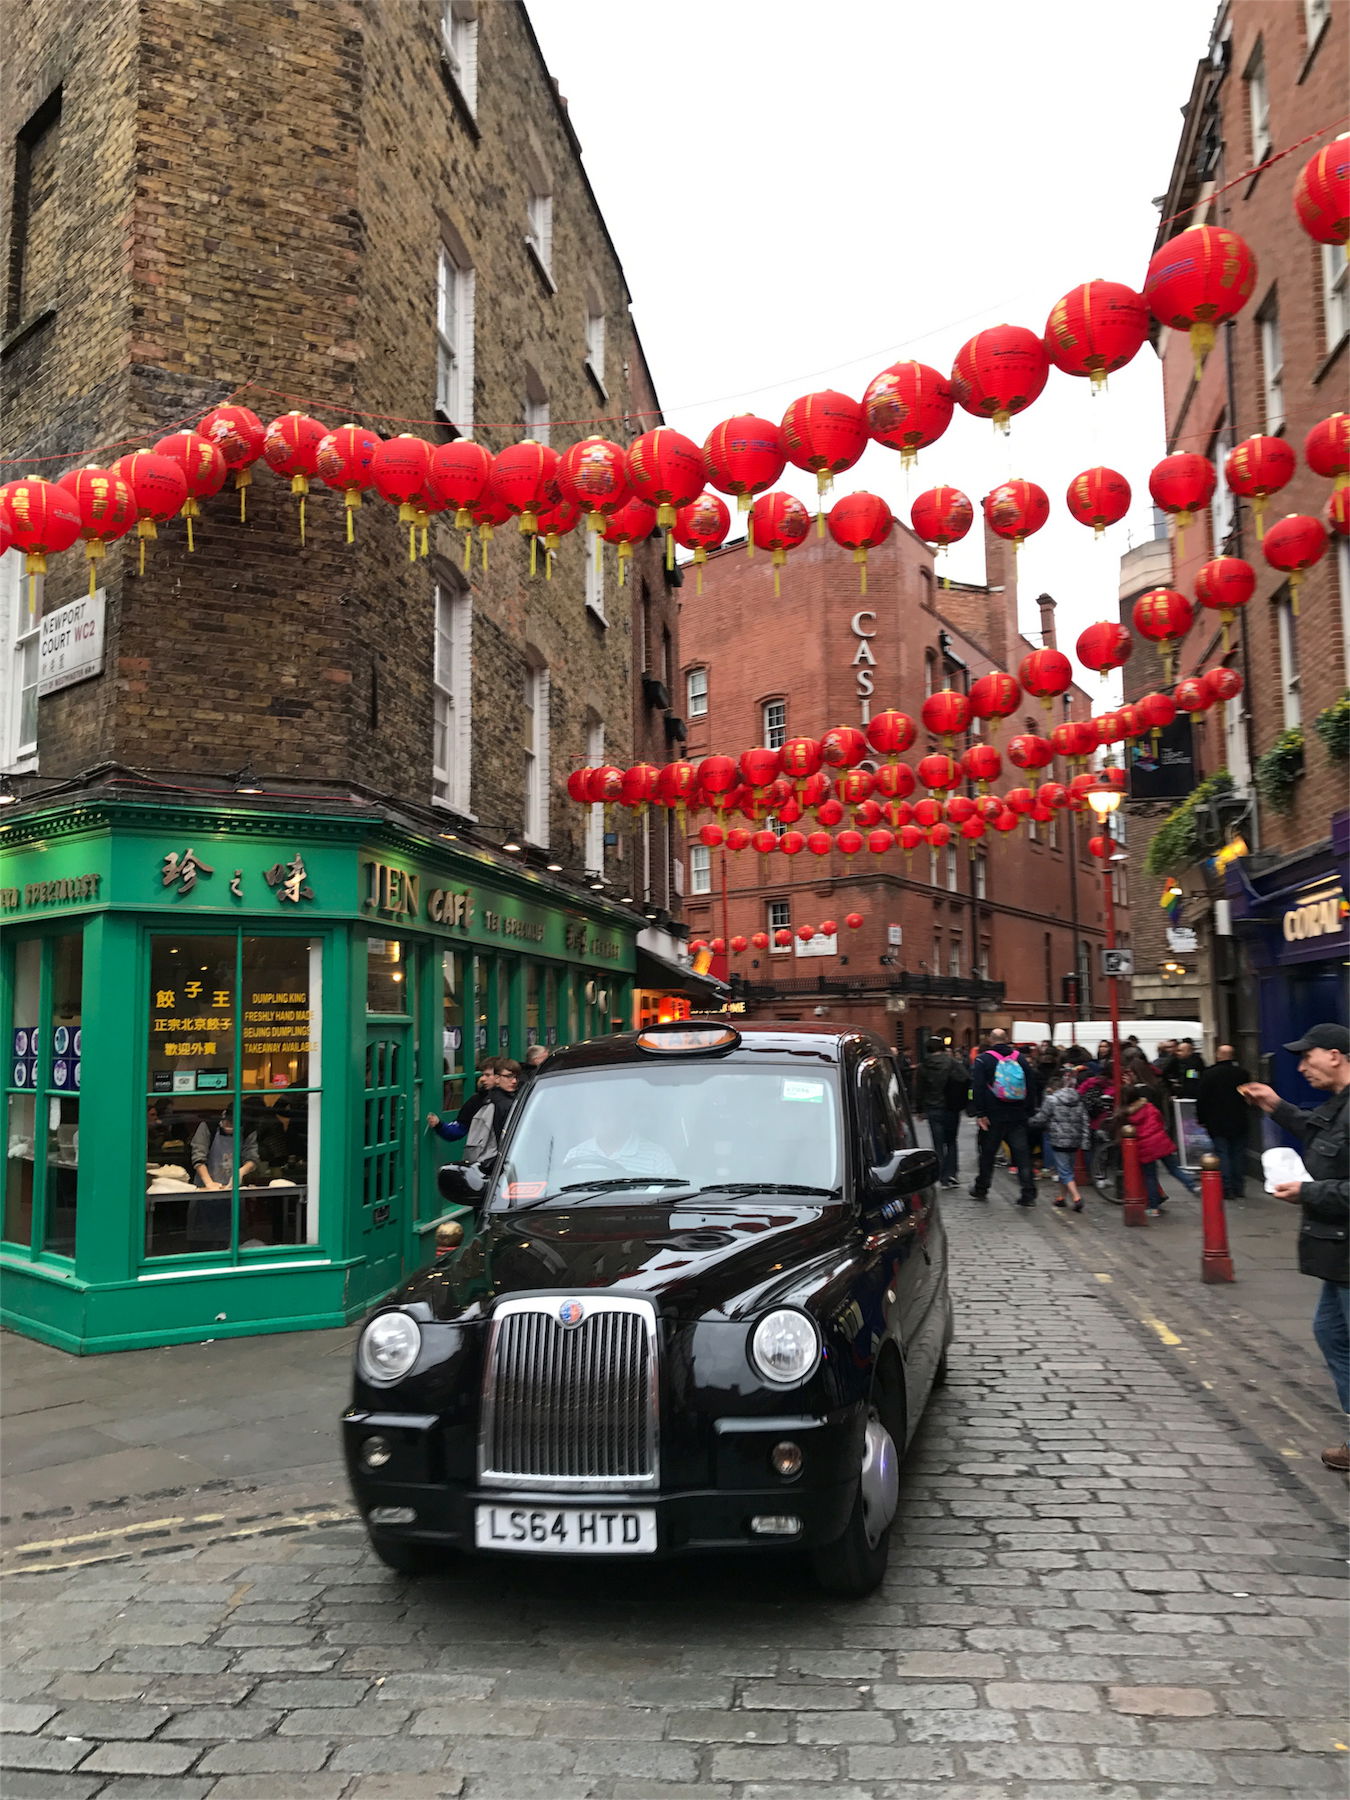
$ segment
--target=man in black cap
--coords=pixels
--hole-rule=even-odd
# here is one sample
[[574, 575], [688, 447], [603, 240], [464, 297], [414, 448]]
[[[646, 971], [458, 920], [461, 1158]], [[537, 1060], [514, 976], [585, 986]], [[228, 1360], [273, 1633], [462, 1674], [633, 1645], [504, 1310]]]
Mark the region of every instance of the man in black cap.
[[[1302, 1205], [1302, 1219], [1299, 1240], [1300, 1271], [1322, 1282], [1321, 1296], [1313, 1318], [1313, 1333], [1329, 1367], [1343, 1412], [1350, 1416], [1350, 1138], [1347, 1133], [1350, 1104], [1350, 1030], [1340, 1024], [1318, 1025], [1284, 1048], [1300, 1057], [1299, 1071], [1311, 1085], [1329, 1095], [1321, 1106], [1304, 1113], [1263, 1084], [1251, 1082], [1240, 1090], [1248, 1100], [1303, 1142], [1303, 1161], [1311, 1179], [1280, 1184], [1274, 1191], [1278, 1199]], [[1322, 1452], [1322, 1462], [1329, 1468], [1350, 1473], [1349, 1441]]]

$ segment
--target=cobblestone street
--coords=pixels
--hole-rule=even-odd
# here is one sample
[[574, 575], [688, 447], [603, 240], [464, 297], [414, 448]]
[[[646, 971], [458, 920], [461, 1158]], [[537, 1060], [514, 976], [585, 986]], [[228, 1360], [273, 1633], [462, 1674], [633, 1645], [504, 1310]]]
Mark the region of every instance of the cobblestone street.
[[990, 1208], [948, 1198], [958, 1325], [950, 1386], [935, 1398], [907, 1463], [887, 1585], [863, 1604], [824, 1601], [792, 1560], [610, 1568], [469, 1562], [442, 1579], [407, 1582], [375, 1562], [352, 1523], [138, 1549], [121, 1560], [14, 1575], [5, 1580], [5, 1800], [321, 1800], [426, 1799], [779, 1800], [825, 1793], [842, 1800], [1156, 1800], [1207, 1793], [1263, 1800], [1345, 1792], [1345, 1618], [1339, 1481], [1328, 1474], [1325, 1506], [1271, 1459], [1062, 1246], [1046, 1207], [1020, 1217], [997, 1189]]

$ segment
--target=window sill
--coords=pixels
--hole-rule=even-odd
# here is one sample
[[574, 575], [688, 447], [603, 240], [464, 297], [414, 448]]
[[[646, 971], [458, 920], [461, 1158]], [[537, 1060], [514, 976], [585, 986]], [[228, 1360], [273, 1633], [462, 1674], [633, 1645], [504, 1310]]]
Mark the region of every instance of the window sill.
[[21, 323], [0, 341], [0, 361], [6, 359], [41, 330], [55, 321], [57, 315], [55, 307], [48, 307], [33, 315], [27, 320]]
[[1314, 387], [1318, 386], [1337, 363], [1350, 337], [1350, 329], [1342, 333], [1338, 341], [1328, 352], [1314, 372], [1311, 380]]
[[588, 355], [584, 361], [585, 372], [598, 398], [603, 402], [607, 403], [609, 399], [609, 393], [601, 375]]
[[433, 810], [452, 816], [456, 820], [471, 824], [478, 824], [477, 817], [468, 808], [459, 806], [444, 797], [433, 795], [429, 801]]
[[13, 762], [0, 762], [0, 772], [9, 775], [25, 775], [38, 773], [39, 761], [36, 753], [26, 753], [21, 753]]
[[588, 600], [585, 604], [585, 610], [600, 626], [607, 630], [609, 623], [602, 609]]
[[544, 289], [550, 298], [557, 294], [557, 286], [548, 267], [540, 254], [534, 239], [527, 236], [524, 241], [527, 254]]
[[444, 85], [459, 117], [475, 144], [481, 140], [481, 132], [475, 113], [452, 71], [445, 55], [442, 51], [438, 57], [438, 65]]

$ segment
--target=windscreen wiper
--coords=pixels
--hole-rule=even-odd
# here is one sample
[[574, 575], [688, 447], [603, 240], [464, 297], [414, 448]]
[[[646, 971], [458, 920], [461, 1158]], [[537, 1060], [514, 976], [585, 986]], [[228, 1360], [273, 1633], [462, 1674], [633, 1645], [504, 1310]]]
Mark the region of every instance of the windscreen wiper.
[[564, 1195], [583, 1192], [591, 1194], [643, 1188], [677, 1188], [685, 1191], [681, 1198], [697, 1192], [685, 1177], [635, 1176], [608, 1178], [571, 1184], [552, 1191], [526, 1204], [507, 1208], [510, 1213], [521, 1213], [538, 1208]]
[[715, 1192], [735, 1195], [755, 1193], [779, 1193], [789, 1195], [806, 1195], [832, 1197], [841, 1194], [839, 1186], [830, 1187], [806, 1185], [781, 1182], [728, 1182], [711, 1184], [697, 1190], [701, 1194]]

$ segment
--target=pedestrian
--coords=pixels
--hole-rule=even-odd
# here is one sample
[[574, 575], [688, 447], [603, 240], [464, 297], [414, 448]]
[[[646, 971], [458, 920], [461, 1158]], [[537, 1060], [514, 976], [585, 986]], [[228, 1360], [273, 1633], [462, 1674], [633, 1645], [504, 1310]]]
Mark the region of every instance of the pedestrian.
[[1196, 1086], [1196, 1118], [1211, 1139], [1222, 1169], [1225, 1197], [1233, 1201], [1243, 1199], [1251, 1112], [1240, 1091], [1252, 1081], [1250, 1075], [1236, 1060], [1233, 1045], [1221, 1044], [1216, 1048], [1216, 1061], [1203, 1071]]
[[486, 1165], [495, 1157], [504, 1135], [507, 1120], [514, 1105], [522, 1074], [520, 1065], [509, 1058], [497, 1058], [493, 1084], [483, 1103], [473, 1115], [465, 1139], [464, 1163], [470, 1165]]
[[[1313, 1333], [1330, 1370], [1342, 1411], [1350, 1416], [1350, 1140], [1347, 1111], [1350, 1106], [1350, 1031], [1343, 1025], [1327, 1024], [1315, 1026], [1285, 1049], [1300, 1057], [1299, 1074], [1328, 1098], [1307, 1113], [1284, 1101], [1267, 1085], [1249, 1082], [1241, 1091], [1246, 1099], [1272, 1117], [1276, 1124], [1301, 1140], [1309, 1181], [1280, 1183], [1274, 1190], [1276, 1198], [1302, 1207], [1298, 1252], [1300, 1271], [1323, 1284], [1313, 1319]], [[1345, 1443], [1322, 1452], [1322, 1463], [1335, 1471], [1350, 1472], [1350, 1432]]]
[[1059, 1191], [1052, 1205], [1062, 1208], [1069, 1202], [1075, 1212], [1083, 1211], [1083, 1199], [1075, 1181], [1074, 1166], [1076, 1152], [1089, 1148], [1091, 1140], [1091, 1128], [1085, 1103], [1068, 1077], [1057, 1071], [1049, 1078], [1043, 1103], [1029, 1123], [1042, 1128], [1044, 1157], [1059, 1183]]
[[1124, 1084], [1141, 1086], [1147, 1090], [1149, 1098], [1162, 1115], [1166, 1096], [1163, 1085], [1157, 1073], [1140, 1050], [1127, 1044], [1122, 1050], [1122, 1079]]
[[988, 1047], [976, 1056], [972, 1071], [972, 1104], [979, 1128], [977, 1177], [969, 1192], [974, 1199], [987, 1200], [998, 1144], [1006, 1142], [1019, 1179], [1019, 1207], [1035, 1206], [1035, 1186], [1027, 1130], [1030, 1115], [1028, 1071], [1024, 1060], [1009, 1044], [1007, 1032], [999, 1027], [990, 1033]]
[[549, 1057], [550, 1051], [542, 1044], [534, 1043], [527, 1047], [522, 1066], [522, 1087], [529, 1084]]
[[1100, 1040], [1095, 1055], [1090, 1061], [1090, 1073], [1098, 1076], [1105, 1075], [1109, 1076], [1113, 1068], [1113, 1046], [1110, 1040]]
[[1183, 1038], [1178, 1041], [1175, 1051], [1162, 1066], [1161, 1073], [1172, 1094], [1194, 1098], [1200, 1077], [1206, 1066], [1203, 1058], [1191, 1038]]
[[968, 1077], [959, 1060], [950, 1053], [943, 1037], [929, 1037], [928, 1045], [915, 1074], [916, 1111], [927, 1119], [934, 1149], [938, 1156], [940, 1184], [946, 1188], [956, 1188], [958, 1177], [958, 1139], [960, 1120], [969, 1090]]
[[475, 1090], [460, 1108], [454, 1120], [446, 1120], [439, 1113], [431, 1112], [427, 1114], [426, 1126], [446, 1141], [455, 1141], [466, 1137], [472, 1120], [496, 1086], [498, 1069], [502, 1059], [494, 1056], [487, 1059], [478, 1073]]
[[1160, 1039], [1157, 1046], [1156, 1052], [1152, 1060], [1152, 1065], [1156, 1073], [1161, 1076], [1164, 1067], [1176, 1050], [1176, 1041], [1172, 1039]]
[[1193, 1176], [1181, 1166], [1176, 1146], [1166, 1129], [1161, 1112], [1150, 1098], [1148, 1090], [1140, 1085], [1126, 1085], [1123, 1091], [1123, 1103], [1114, 1120], [1117, 1129], [1127, 1123], [1134, 1128], [1146, 1187], [1147, 1211], [1154, 1216], [1160, 1215], [1166, 1199], [1158, 1172], [1159, 1163], [1193, 1194], [1198, 1192], [1198, 1185]]

